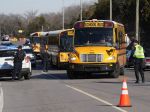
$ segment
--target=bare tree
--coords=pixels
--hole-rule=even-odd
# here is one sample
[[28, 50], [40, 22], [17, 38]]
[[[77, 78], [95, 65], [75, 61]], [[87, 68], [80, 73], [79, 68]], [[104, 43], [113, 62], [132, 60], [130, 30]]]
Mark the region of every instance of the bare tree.
[[[62, 28], [62, 12], [53, 13], [53, 12], [38, 14], [38, 11], [36, 10], [34, 11], [30, 11], [26, 12], [22, 15], [16, 14], [11, 14], [7, 15], [3, 14], [0, 14], [0, 33], [7, 34], [17, 34], [20, 29], [25, 31], [26, 35], [29, 35], [29, 33], [36, 31], [41, 29], [41, 26], [43, 26], [44, 31], [55, 30], [63, 29]], [[72, 28], [75, 21], [79, 20], [80, 14], [80, 6], [78, 5], [71, 5], [73, 6], [66, 7], [65, 10], [65, 28]], [[83, 13], [87, 12], [90, 6], [90, 3], [83, 3]], [[85, 18], [87, 18], [85, 14], [84, 13]]]

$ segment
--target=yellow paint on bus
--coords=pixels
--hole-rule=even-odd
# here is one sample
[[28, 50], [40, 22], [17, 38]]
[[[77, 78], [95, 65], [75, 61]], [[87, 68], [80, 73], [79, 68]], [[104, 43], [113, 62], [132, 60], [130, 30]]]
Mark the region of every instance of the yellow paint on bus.
[[126, 63], [126, 51], [125, 32], [124, 25], [120, 23], [114, 21], [106, 20], [85, 20], [83, 21], [79, 21], [74, 24], [74, 28], [75, 32], [73, 40], [73, 45], [72, 52], [70, 52], [69, 57], [69, 68], [67, 72], [69, 78], [76, 78], [77, 75], [93, 73], [98, 73], [107, 72], [110, 76], [114, 77], [118, 77], [120, 74], [124, 74], [124, 67]]
[[68, 56], [70, 51], [72, 47], [73, 42], [74, 30], [75, 29], [64, 29], [66, 30], [62, 30], [50, 31], [48, 34], [48, 51], [50, 55], [51, 59], [51, 65], [54, 66], [58, 66], [56, 67], [63, 69], [61, 68], [65, 69], [67, 68], [69, 60]]
[[46, 38], [47, 32], [35, 32], [30, 34], [30, 39], [33, 50], [33, 51], [36, 55], [37, 59], [42, 57], [40, 55], [42, 51], [42, 50], [47, 49], [48, 49], [47, 42]]

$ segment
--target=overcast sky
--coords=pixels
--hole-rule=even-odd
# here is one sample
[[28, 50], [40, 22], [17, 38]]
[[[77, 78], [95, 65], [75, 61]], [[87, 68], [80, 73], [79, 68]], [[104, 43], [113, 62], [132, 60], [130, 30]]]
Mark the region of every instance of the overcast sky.
[[[23, 14], [28, 11], [36, 11], [37, 9], [38, 13], [56, 12], [60, 12], [62, 9], [62, 5], [63, 7], [62, 2], [63, 0], [0, 0], [0, 13], [7, 14], [11, 14], [9, 13], [16, 14]], [[64, 3], [65, 6], [76, 5], [80, 4], [80, 0], [64, 0]], [[97, 0], [83, 0], [83, 2], [94, 2]]]

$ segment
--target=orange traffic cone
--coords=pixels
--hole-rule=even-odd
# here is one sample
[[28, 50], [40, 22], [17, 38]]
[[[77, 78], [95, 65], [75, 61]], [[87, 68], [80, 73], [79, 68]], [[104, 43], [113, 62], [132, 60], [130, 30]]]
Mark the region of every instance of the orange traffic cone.
[[122, 92], [122, 94], [120, 96], [120, 102], [118, 106], [121, 107], [131, 107], [130, 100], [128, 93], [127, 84], [125, 78], [123, 81]]

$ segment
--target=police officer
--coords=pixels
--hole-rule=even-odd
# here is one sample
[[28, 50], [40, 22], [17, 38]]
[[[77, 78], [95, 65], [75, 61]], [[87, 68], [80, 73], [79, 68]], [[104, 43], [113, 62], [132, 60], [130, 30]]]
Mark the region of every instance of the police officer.
[[43, 70], [44, 74], [46, 72], [48, 72], [49, 58], [48, 50], [46, 48], [42, 53], [41, 55], [43, 63]]
[[25, 57], [25, 52], [22, 50], [22, 46], [18, 46], [18, 50], [17, 51], [14, 55], [14, 71], [12, 75], [12, 79], [13, 81], [16, 77], [17, 76], [20, 81], [22, 78], [21, 72], [22, 68], [22, 61], [23, 61]]
[[134, 83], [139, 83], [139, 72], [140, 74], [142, 79], [142, 83], [146, 82], [145, 81], [143, 68], [144, 62], [144, 58], [145, 58], [144, 54], [144, 50], [142, 46], [138, 44], [140, 43], [136, 40], [134, 40], [134, 49], [132, 54], [133, 56], [134, 62], [134, 66], [135, 72], [136, 82]]

